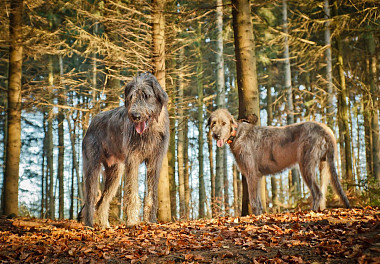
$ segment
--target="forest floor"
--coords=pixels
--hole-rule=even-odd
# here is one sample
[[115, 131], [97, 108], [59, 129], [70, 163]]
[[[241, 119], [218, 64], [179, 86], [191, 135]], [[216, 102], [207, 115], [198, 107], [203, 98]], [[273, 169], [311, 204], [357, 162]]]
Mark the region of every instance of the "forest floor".
[[306, 211], [293, 213], [267, 214], [259, 216], [235, 217], [224, 217], [208, 220], [181, 221], [163, 224], [143, 224], [130, 228], [120, 225], [107, 230], [97, 229], [90, 230], [75, 221], [54, 221], [43, 219], [28, 219], [24, 218], [0, 219], [0, 263], [380, 263], [380, 209], [367, 207], [360, 209], [334, 209], [321, 212]]

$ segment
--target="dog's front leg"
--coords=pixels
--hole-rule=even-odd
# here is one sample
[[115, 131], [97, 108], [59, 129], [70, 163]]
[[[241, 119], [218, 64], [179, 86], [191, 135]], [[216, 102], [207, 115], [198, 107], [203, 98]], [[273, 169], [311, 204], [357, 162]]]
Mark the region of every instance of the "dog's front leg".
[[153, 223], [157, 222], [158, 197], [157, 193], [158, 191], [158, 184], [160, 176], [160, 172], [162, 164], [162, 157], [158, 157], [147, 160], [146, 164], [147, 168], [147, 185], [146, 183], [147, 190], [146, 195], [144, 199], [144, 211], [143, 218], [145, 222], [149, 222]]
[[140, 221], [139, 213], [140, 209], [140, 204], [141, 206], [140, 199], [138, 193], [138, 175], [139, 161], [131, 159], [125, 165], [126, 173], [125, 190], [124, 199], [126, 219], [126, 226], [132, 226], [137, 225]]
[[246, 177], [247, 181], [248, 189], [250, 205], [251, 205], [252, 211], [255, 215], [260, 215], [263, 211], [261, 202], [260, 193], [260, 182], [262, 178], [262, 176], [254, 173], [251, 173]]

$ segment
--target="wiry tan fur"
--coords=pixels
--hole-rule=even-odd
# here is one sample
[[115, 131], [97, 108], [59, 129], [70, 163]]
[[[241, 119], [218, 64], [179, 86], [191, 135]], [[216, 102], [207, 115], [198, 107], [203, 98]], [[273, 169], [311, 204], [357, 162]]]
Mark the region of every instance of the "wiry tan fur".
[[[255, 126], [245, 122], [237, 123], [231, 114], [225, 109], [220, 109], [213, 112], [208, 120], [208, 124], [215, 139], [219, 140], [219, 144], [225, 143], [230, 137], [234, 128], [237, 127], [236, 136], [230, 145], [231, 150], [234, 156], [241, 173], [246, 177], [248, 185], [249, 199], [253, 211], [256, 215], [262, 213], [262, 206], [259, 191], [260, 181], [263, 176], [277, 173], [298, 163], [303, 179], [311, 192], [312, 200], [312, 204], [311, 209], [315, 211], [319, 209], [323, 210], [325, 207], [325, 196], [329, 177], [332, 181], [332, 185], [340, 197], [345, 206], [349, 208], [350, 204], [342, 188], [336, 171], [335, 160], [337, 148], [335, 139], [332, 131], [326, 125], [315, 122], [306, 122], [280, 127], [271, 127]], [[316, 181], [316, 168], [319, 167], [322, 176], [321, 181], [322, 191], [319, 187]]]
[[[101, 113], [94, 117], [82, 142], [84, 182], [84, 194], [85, 204], [80, 214], [87, 226], [94, 226], [94, 213], [99, 225], [103, 227], [109, 227], [108, 217], [109, 205], [117, 190], [120, 183], [121, 176], [125, 170], [126, 175], [125, 198], [125, 211], [127, 219], [127, 225], [136, 225], [139, 221], [140, 201], [138, 193], [138, 168], [141, 163], [145, 162], [147, 169], [147, 189], [144, 202], [144, 210], [143, 215], [144, 221], [156, 222], [157, 209], [158, 205], [157, 196], [158, 181], [163, 158], [168, 149], [169, 131], [169, 121], [167, 108], [168, 96], [159, 84], [156, 78], [151, 74], [144, 73], [139, 75], [125, 87], [125, 106]], [[105, 184], [103, 192], [99, 200], [95, 205], [97, 193], [97, 185], [102, 165], [104, 168]], [[145, 123], [144, 129], [137, 124]]]

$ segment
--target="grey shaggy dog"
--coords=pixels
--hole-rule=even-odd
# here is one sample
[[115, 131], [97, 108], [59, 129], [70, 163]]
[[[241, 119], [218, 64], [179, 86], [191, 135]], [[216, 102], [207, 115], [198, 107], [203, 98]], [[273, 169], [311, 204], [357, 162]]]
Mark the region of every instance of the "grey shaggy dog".
[[[298, 163], [303, 179], [311, 192], [312, 200], [312, 204], [311, 209], [315, 211], [319, 209], [323, 210], [325, 207], [325, 197], [329, 176], [331, 179], [332, 185], [347, 209], [351, 206], [342, 188], [336, 171], [335, 160], [337, 149], [335, 138], [331, 129], [324, 125], [316, 122], [306, 122], [280, 127], [271, 127], [255, 126], [246, 122], [237, 123], [231, 114], [225, 109], [218, 109], [211, 114], [208, 120], [208, 124], [218, 147], [222, 147], [228, 141], [240, 171], [246, 178], [248, 186], [249, 202], [255, 215], [262, 214], [262, 207], [259, 188], [262, 176], [274, 174], [292, 166]], [[319, 167], [321, 174], [321, 189], [316, 182], [316, 168]]]
[[[109, 205], [118, 188], [122, 174], [126, 172], [125, 201], [125, 210], [128, 226], [136, 225], [139, 221], [140, 201], [138, 193], [138, 169], [140, 164], [145, 162], [147, 170], [147, 189], [144, 202], [143, 219], [148, 222], [156, 222], [157, 209], [158, 205], [157, 192], [159, 177], [163, 158], [167, 151], [169, 139], [169, 120], [167, 108], [168, 97], [166, 93], [152, 74], [146, 73], [137, 76], [125, 86], [125, 105], [106, 112], [101, 112], [93, 118], [82, 142], [84, 182], [84, 206], [80, 215], [83, 216], [85, 225], [93, 227], [94, 223], [94, 213], [97, 223], [102, 227], [109, 227]], [[103, 164], [104, 170], [104, 189], [100, 198], [96, 203], [99, 175]]]

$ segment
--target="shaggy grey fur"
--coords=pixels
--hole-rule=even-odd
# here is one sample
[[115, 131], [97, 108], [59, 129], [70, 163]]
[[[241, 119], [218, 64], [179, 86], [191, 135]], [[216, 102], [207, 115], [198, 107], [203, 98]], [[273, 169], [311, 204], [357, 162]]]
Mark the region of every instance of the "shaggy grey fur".
[[[217, 141], [217, 145], [220, 147], [230, 139], [231, 140], [230, 147], [241, 173], [246, 177], [248, 185], [249, 199], [253, 212], [257, 215], [262, 213], [262, 207], [259, 189], [262, 176], [274, 174], [292, 166], [298, 164], [304, 181], [311, 191], [312, 201], [311, 209], [315, 211], [319, 209], [323, 210], [325, 207], [325, 195], [329, 176], [332, 181], [332, 185], [340, 197], [346, 207], [349, 208], [350, 204], [343, 190], [338, 177], [335, 166], [335, 160], [337, 148], [335, 139], [332, 131], [325, 125], [315, 122], [307, 122], [290, 125], [282, 127], [269, 127], [255, 126], [251, 124], [242, 122], [238, 124], [230, 113], [225, 109], [220, 109], [213, 112], [208, 121], [213, 136]], [[315, 169], [319, 167], [321, 174], [321, 189], [317, 186]], [[231, 139], [234, 129], [236, 130], [236, 136]]]
[[[108, 214], [110, 202], [115, 195], [124, 170], [126, 174], [125, 199], [125, 211], [127, 219], [127, 226], [136, 225], [139, 221], [140, 200], [138, 194], [138, 167], [144, 161], [147, 168], [147, 189], [145, 198], [143, 215], [144, 221], [156, 222], [157, 209], [158, 205], [157, 194], [158, 181], [163, 158], [167, 151], [169, 136], [169, 120], [167, 108], [168, 97], [166, 93], [152, 74], [145, 73], [137, 76], [125, 86], [125, 105], [112, 110], [100, 113], [93, 118], [82, 143], [83, 158], [84, 188], [85, 204], [83, 208], [83, 214], [85, 225], [94, 226], [94, 213], [98, 224], [103, 227], [109, 227]], [[98, 189], [98, 181], [102, 164], [104, 168], [105, 186], [102, 194], [95, 206]]]

